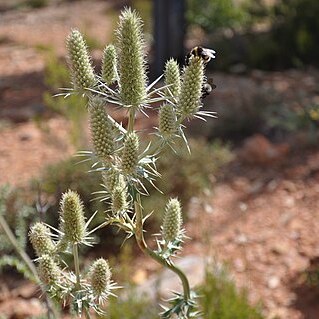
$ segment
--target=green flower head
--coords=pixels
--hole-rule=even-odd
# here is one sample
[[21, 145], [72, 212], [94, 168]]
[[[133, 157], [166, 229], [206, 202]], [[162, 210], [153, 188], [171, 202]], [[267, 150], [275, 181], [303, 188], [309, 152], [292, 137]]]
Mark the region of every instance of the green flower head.
[[102, 294], [109, 293], [110, 289], [111, 281], [111, 271], [109, 267], [108, 263], [105, 259], [101, 258], [95, 261], [91, 267], [89, 273], [89, 280], [91, 284], [92, 289], [95, 296], [101, 296]]
[[119, 76], [120, 96], [121, 100], [124, 105], [129, 105], [133, 107], [138, 107], [142, 104], [146, 97], [146, 69], [144, 55], [144, 49], [145, 45], [142, 33], [142, 21], [135, 11], [126, 8], [121, 14], [117, 31], [117, 43], [119, 67]]
[[182, 213], [180, 203], [177, 199], [173, 198], [168, 201], [168, 202], [165, 208], [164, 216], [163, 220], [162, 231], [163, 239], [167, 242], [171, 242], [175, 240], [180, 238], [182, 234]]
[[139, 139], [137, 134], [133, 132], [129, 133], [128, 133], [125, 139], [122, 154], [122, 161], [121, 165], [122, 171], [125, 175], [131, 175], [135, 173], [137, 168], [138, 160], [139, 143]]
[[72, 30], [68, 36], [66, 40], [67, 49], [68, 53], [68, 58], [71, 71], [74, 88], [81, 91], [87, 88], [94, 88], [96, 81], [94, 71], [92, 66], [90, 57], [88, 53], [87, 47], [82, 35], [78, 30]]
[[112, 84], [118, 80], [117, 67], [117, 57], [116, 50], [114, 46], [110, 44], [106, 46], [103, 53], [102, 62], [102, 68], [101, 75], [103, 80], [107, 85], [111, 85]]
[[113, 190], [111, 196], [111, 205], [112, 213], [115, 214], [120, 213], [126, 210], [127, 210], [128, 206], [127, 199], [127, 190], [125, 186], [126, 185], [117, 185]]
[[101, 161], [108, 161], [110, 156], [113, 154], [115, 146], [114, 145], [114, 129], [113, 125], [108, 118], [105, 108], [105, 103], [101, 98], [97, 97], [90, 98], [89, 104], [88, 111], [89, 109], [90, 122], [91, 136], [94, 149], [95, 153]]
[[159, 115], [159, 131], [162, 136], [165, 140], [170, 138], [176, 133], [177, 129], [177, 121], [175, 111], [173, 106], [169, 104], [165, 104], [160, 108]]
[[86, 233], [85, 224], [85, 220], [83, 206], [79, 196], [76, 192], [70, 190], [63, 194], [61, 202], [61, 206], [60, 217], [61, 223], [60, 228], [64, 233], [66, 240], [73, 244], [82, 242], [84, 238]]
[[41, 255], [45, 254], [49, 255], [53, 253], [55, 249], [55, 246], [52, 240], [50, 235], [51, 233], [49, 228], [41, 222], [38, 222], [32, 226], [30, 231], [29, 233], [29, 237], [33, 247], [38, 257], [43, 256]]
[[181, 116], [185, 118], [191, 117], [197, 113], [201, 107], [201, 103], [200, 99], [202, 94], [202, 90], [204, 79], [204, 64], [203, 60], [199, 57], [193, 57], [190, 61], [189, 65], [185, 67], [182, 79], [181, 91], [178, 100], [177, 109]]
[[179, 96], [181, 87], [181, 83], [180, 72], [178, 64], [174, 59], [171, 59], [166, 62], [164, 73], [165, 84], [170, 86], [166, 89], [168, 97], [169, 96], [173, 95], [172, 96], [176, 98]]
[[58, 283], [60, 276], [62, 271], [52, 257], [48, 255], [42, 255], [40, 259], [39, 260], [39, 266], [38, 268], [39, 276], [42, 282], [46, 284], [50, 284], [50, 285]]

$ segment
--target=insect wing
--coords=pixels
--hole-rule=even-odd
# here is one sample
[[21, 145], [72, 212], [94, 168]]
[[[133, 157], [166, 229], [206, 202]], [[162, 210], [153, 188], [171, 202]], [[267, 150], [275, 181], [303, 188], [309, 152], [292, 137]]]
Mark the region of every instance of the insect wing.
[[214, 50], [205, 48], [204, 50], [203, 48], [203, 53], [209, 57], [214, 59], [215, 57], [216, 51]]

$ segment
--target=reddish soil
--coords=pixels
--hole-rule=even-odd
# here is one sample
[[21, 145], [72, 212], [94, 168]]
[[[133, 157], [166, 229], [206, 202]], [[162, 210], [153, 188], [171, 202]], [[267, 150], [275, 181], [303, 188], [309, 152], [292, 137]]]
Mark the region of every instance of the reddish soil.
[[[251, 303], [262, 302], [267, 318], [312, 319], [319, 318], [317, 282], [313, 280], [319, 257], [319, 239], [316, 235], [319, 231], [319, 150], [296, 152], [289, 155], [285, 152], [279, 161], [247, 165], [240, 162], [238, 157], [226, 168], [216, 187], [204, 197], [193, 199], [190, 208], [190, 221], [186, 227], [188, 234], [194, 239], [187, 242], [184, 253], [209, 253], [229, 263], [238, 286], [248, 288]], [[65, 119], [57, 117], [47, 119], [40, 126], [33, 121], [21, 122], [43, 112], [42, 102], [44, 57], [36, 47], [54, 44], [57, 54], [64, 55], [64, 39], [71, 27], [78, 27], [102, 42], [111, 38], [112, 15], [106, 16], [111, 4], [106, 1], [82, 1], [30, 11], [0, 13], [0, 117], [18, 124], [3, 123], [0, 128], [0, 184], [9, 183], [17, 186], [26, 184], [30, 178], [39, 174], [40, 170], [49, 163], [58, 161], [75, 152], [68, 140], [68, 123]], [[312, 93], [304, 97], [307, 101], [318, 102], [318, 91], [314, 84], [318, 83], [318, 71], [313, 75], [292, 71], [284, 74], [258, 74], [255, 86], [262, 81], [267, 85], [273, 84], [278, 91], [287, 95], [289, 103], [294, 99], [293, 92], [303, 97], [304, 90]], [[236, 88], [251, 88], [251, 80], [246, 78], [241, 81], [238, 77], [217, 75], [218, 91], [214, 100], [220, 106], [236, 99]], [[13, 286], [5, 283], [0, 287], [0, 314], [5, 306], [15, 310], [3, 301], [13, 298], [22, 303], [26, 299], [36, 305], [34, 288], [24, 284], [19, 285], [22, 292], [16, 290], [8, 291], [7, 286]], [[301, 89], [300, 78], [306, 79]]]

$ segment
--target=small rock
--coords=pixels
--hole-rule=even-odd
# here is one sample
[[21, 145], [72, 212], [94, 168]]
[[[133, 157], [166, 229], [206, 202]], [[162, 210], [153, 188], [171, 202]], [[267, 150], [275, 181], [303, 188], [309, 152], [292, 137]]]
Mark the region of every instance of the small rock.
[[283, 255], [287, 253], [291, 250], [291, 246], [287, 243], [283, 242], [277, 242], [279, 243], [275, 243], [271, 249], [271, 251], [279, 255]]
[[244, 272], [246, 270], [246, 266], [242, 259], [238, 258], [237, 257], [234, 261], [234, 267], [237, 272]]
[[246, 235], [244, 234], [239, 234], [239, 235], [235, 237], [235, 242], [242, 245], [247, 243], [248, 241], [248, 239]]
[[147, 275], [146, 271], [142, 269], [138, 269], [135, 274], [134, 274], [132, 279], [135, 284], [142, 284], [147, 279]]
[[273, 276], [269, 278], [267, 284], [270, 289], [274, 289], [278, 287], [280, 283], [280, 279], [278, 277], [274, 276]]

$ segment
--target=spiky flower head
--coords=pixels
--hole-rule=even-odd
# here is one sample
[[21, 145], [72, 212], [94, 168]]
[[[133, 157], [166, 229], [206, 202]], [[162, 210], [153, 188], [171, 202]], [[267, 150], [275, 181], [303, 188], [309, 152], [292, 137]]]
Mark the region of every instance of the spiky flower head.
[[162, 228], [162, 232], [163, 238], [166, 242], [170, 242], [180, 238], [182, 234], [182, 213], [180, 203], [176, 198], [171, 198], [166, 205], [164, 215]]
[[121, 185], [124, 187], [125, 185], [125, 183], [123, 175], [121, 175], [119, 171], [116, 167], [112, 166], [110, 168], [104, 171], [102, 171], [102, 177], [104, 185], [108, 193], [113, 193], [112, 192], [115, 187], [116, 186], [120, 184]]
[[54, 284], [58, 282], [60, 277], [61, 271], [61, 270], [51, 255], [42, 255], [40, 259], [39, 260], [39, 266], [38, 268], [39, 276], [42, 282], [46, 284]]
[[131, 132], [129, 133], [128, 133], [125, 139], [122, 154], [122, 161], [121, 166], [122, 172], [126, 175], [130, 175], [134, 173], [135, 173], [138, 162], [139, 140], [138, 136], [135, 132]]
[[122, 184], [122, 185], [119, 184], [114, 187], [114, 188], [111, 195], [111, 205], [112, 213], [115, 214], [125, 211], [128, 207], [127, 198], [127, 190], [126, 186]]
[[145, 99], [146, 95], [146, 69], [144, 55], [144, 49], [145, 45], [142, 33], [142, 21], [136, 12], [129, 9], [125, 9], [120, 16], [117, 32], [117, 43], [119, 66], [119, 81], [121, 102], [125, 105], [129, 105], [133, 107], [139, 107]]
[[115, 47], [111, 44], [110, 44], [105, 47], [105, 48], [103, 52], [102, 61], [102, 66], [101, 75], [103, 80], [107, 85], [111, 85], [112, 83], [116, 82], [118, 78], [117, 69], [117, 56]]
[[105, 108], [105, 103], [101, 98], [97, 97], [90, 98], [89, 104], [88, 111], [89, 109], [90, 122], [91, 136], [94, 149], [95, 153], [101, 161], [108, 161], [109, 157], [113, 154], [115, 146], [114, 145], [114, 129], [113, 125], [108, 118]]
[[93, 264], [90, 269], [89, 274], [89, 279], [94, 295], [99, 296], [103, 294], [107, 293], [110, 291], [111, 279], [111, 271], [107, 261], [102, 258], [98, 258]]
[[172, 95], [177, 98], [179, 96], [181, 87], [181, 82], [179, 66], [177, 62], [173, 59], [171, 59], [166, 62], [165, 67], [164, 74], [165, 84], [170, 86], [167, 89], [167, 95]]
[[201, 106], [201, 102], [200, 99], [202, 94], [202, 90], [204, 79], [204, 65], [203, 60], [199, 57], [193, 57], [190, 61], [189, 65], [185, 67], [184, 72], [182, 78], [181, 90], [178, 101], [177, 109], [183, 118], [191, 117], [198, 112]]
[[176, 132], [177, 128], [177, 121], [175, 111], [173, 106], [169, 104], [165, 104], [161, 106], [159, 113], [159, 131], [162, 136], [164, 139], [168, 139], [173, 136]]
[[61, 210], [60, 214], [61, 224], [60, 228], [64, 233], [66, 240], [73, 244], [82, 242], [84, 238], [86, 233], [85, 224], [85, 220], [83, 206], [79, 196], [76, 192], [70, 190], [63, 194], [61, 202]]
[[50, 229], [45, 225], [41, 222], [36, 222], [31, 228], [29, 233], [29, 237], [32, 245], [38, 257], [40, 257], [44, 254], [50, 255], [54, 252], [55, 246], [51, 238], [50, 233]]
[[88, 52], [86, 44], [82, 35], [78, 30], [72, 30], [68, 36], [66, 40], [67, 49], [68, 53], [68, 58], [71, 70], [72, 79], [75, 90], [82, 90], [86, 88], [93, 88], [96, 82], [94, 72]]

